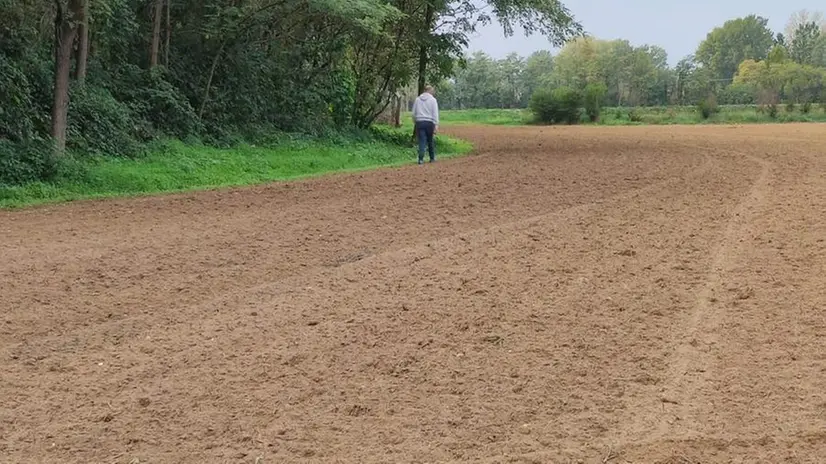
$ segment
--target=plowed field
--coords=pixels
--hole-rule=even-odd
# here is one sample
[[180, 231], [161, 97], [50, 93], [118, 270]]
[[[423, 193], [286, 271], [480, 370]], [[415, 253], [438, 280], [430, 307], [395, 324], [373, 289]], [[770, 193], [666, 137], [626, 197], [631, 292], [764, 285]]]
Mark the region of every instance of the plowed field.
[[819, 124], [729, 127], [539, 128], [467, 127], [451, 131], [476, 143], [477, 155], [438, 163], [258, 187], [127, 200], [97, 201], [0, 212], [0, 463], [17, 463], [560, 462], [609, 463], [824, 462], [826, 454], [826, 127]]

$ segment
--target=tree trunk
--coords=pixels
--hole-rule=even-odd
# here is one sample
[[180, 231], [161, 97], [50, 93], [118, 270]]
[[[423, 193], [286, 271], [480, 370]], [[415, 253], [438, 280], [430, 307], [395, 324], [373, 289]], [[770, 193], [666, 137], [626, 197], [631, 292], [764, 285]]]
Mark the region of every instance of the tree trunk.
[[209, 99], [209, 95], [214, 77], [214, 75], [225, 46], [225, 43], [222, 43], [212, 62], [209, 72], [203, 98], [198, 112], [198, 119], [202, 120], [203, 116], [207, 103]]
[[150, 57], [150, 68], [153, 68], [157, 66], [159, 61], [159, 55], [161, 35], [161, 26], [163, 15], [163, 0], [155, 0], [154, 7], [153, 29], [151, 42]]
[[87, 72], [89, 49], [89, 0], [83, 0], [83, 6], [80, 11], [78, 30], [78, 42], [75, 73], [75, 79], [82, 84], [86, 78]]
[[78, 24], [76, 19], [81, 13], [83, 7], [82, 0], [69, 0], [68, 11], [64, 10], [61, 0], [55, 0], [57, 11], [55, 19], [55, 75], [52, 117], [52, 136], [55, 142], [55, 148], [58, 155], [62, 155], [65, 151], [68, 120], [69, 91], [71, 72], [71, 61], [74, 42], [77, 34]]
[[430, 36], [435, 14], [434, 8], [432, 3], [428, 2], [426, 7], [424, 19], [424, 24], [422, 40], [419, 51], [418, 74], [418, 93], [419, 95], [423, 93], [426, 85], [426, 76], [428, 57], [428, 53], [429, 45], [428, 40]]
[[401, 126], [401, 114], [402, 98], [402, 94], [396, 93], [394, 97], [393, 108], [393, 125], [397, 128]]
[[170, 58], [171, 31], [171, 0], [165, 0], [166, 10], [166, 20], [165, 43], [164, 52], [165, 50], [164, 61], [164, 65], [168, 67]]

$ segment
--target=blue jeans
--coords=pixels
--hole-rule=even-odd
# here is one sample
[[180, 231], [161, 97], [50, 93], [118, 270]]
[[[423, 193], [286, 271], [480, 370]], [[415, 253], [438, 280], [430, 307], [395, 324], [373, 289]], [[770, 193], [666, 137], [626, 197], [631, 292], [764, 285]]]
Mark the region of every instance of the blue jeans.
[[435, 149], [434, 138], [435, 124], [430, 121], [420, 121], [415, 123], [415, 133], [418, 140], [418, 162], [423, 163], [425, 150], [427, 148], [431, 162], [435, 161]]

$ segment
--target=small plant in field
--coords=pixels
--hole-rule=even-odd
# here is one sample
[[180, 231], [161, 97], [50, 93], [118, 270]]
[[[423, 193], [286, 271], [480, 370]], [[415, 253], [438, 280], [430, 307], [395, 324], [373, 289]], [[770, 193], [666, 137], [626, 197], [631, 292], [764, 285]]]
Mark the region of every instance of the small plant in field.
[[636, 108], [634, 108], [628, 111], [628, 119], [632, 122], [642, 122], [642, 115], [640, 111]]
[[589, 119], [592, 122], [599, 122], [603, 101], [607, 92], [607, 88], [605, 84], [601, 83], [591, 83], [586, 86], [584, 93], [584, 106]]
[[772, 119], [776, 119], [778, 115], [779, 111], [777, 104], [772, 103], [767, 105], [767, 110], [766, 110], [768, 114]]
[[796, 110], [796, 106], [795, 103], [791, 102], [788, 102], [785, 108], [787, 112], [788, 113], [792, 113]]
[[718, 112], [719, 110], [716, 98], [713, 94], [711, 94], [702, 100], [698, 104], [698, 109], [703, 119], [708, 119]]
[[802, 105], [801, 110], [804, 114], [809, 114], [811, 111], [812, 107], [812, 103], [807, 101]]

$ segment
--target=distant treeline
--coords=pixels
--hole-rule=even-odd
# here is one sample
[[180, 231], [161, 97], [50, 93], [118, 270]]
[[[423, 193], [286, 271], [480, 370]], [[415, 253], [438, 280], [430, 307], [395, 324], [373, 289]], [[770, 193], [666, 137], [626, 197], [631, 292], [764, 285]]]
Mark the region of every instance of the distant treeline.
[[467, 58], [464, 68], [459, 70], [454, 78], [442, 82], [438, 88], [444, 108], [525, 108], [537, 90], [564, 87], [584, 92], [589, 84], [599, 84], [605, 88], [603, 106], [642, 106], [695, 105], [712, 96], [720, 104], [743, 104], [776, 105], [780, 103], [819, 103], [824, 101], [824, 83], [826, 79], [826, 36], [822, 14], [802, 11], [792, 16], [784, 33], [775, 33], [769, 28], [767, 19], [753, 15], [729, 21], [709, 32], [694, 54], [684, 58], [674, 67], [669, 67], [667, 53], [663, 48], [652, 45], [634, 46], [625, 40], [602, 40], [586, 37], [571, 41], [555, 57], [550, 51], [539, 51], [525, 58], [516, 54], [497, 60], [479, 52]]

